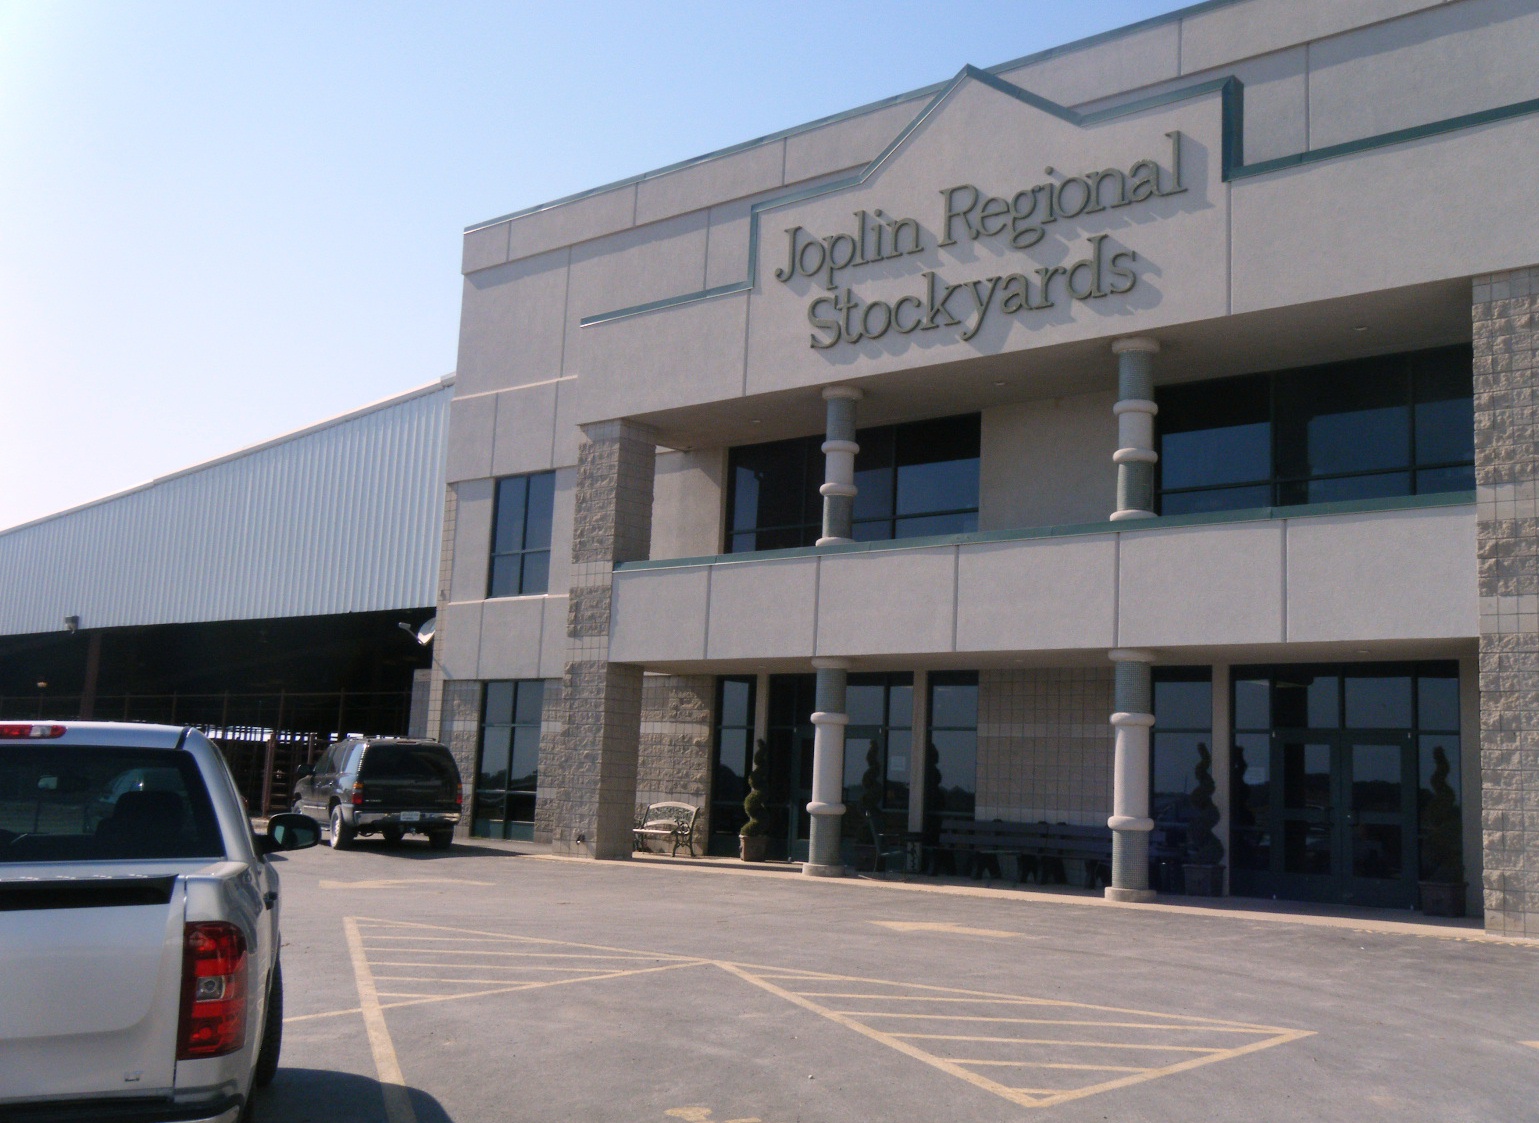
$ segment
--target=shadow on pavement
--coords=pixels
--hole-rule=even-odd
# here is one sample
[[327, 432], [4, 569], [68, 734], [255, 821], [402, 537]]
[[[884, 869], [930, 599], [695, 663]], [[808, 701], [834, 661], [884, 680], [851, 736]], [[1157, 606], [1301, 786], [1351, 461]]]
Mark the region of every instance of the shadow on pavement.
[[[386, 1118], [382, 1089], [377, 1080], [352, 1073], [282, 1066], [270, 1087], [256, 1093], [253, 1113], [254, 1123], [379, 1123]], [[417, 1123], [452, 1123], [452, 1119], [435, 1098], [414, 1087], [409, 1092]]]

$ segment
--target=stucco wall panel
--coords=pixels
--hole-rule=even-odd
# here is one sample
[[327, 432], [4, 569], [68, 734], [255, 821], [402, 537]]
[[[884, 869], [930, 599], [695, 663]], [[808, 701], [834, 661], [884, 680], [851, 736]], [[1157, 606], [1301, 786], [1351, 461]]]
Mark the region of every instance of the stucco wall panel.
[[643, 181], [637, 185], [637, 223], [648, 223], [708, 207], [715, 203], [753, 194], [781, 184], [784, 161], [784, 141], [757, 145], [739, 152], [717, 157]]
[[982, 413], [979, 529], [987, 531], [1103, 521], [1115, 509], [1116, 469], [1110, 454], [1117, 446], [1117, 421], [1112, 409], [1117, 395], [1107, 392], [1011, 404], [987, 409]]
[[[639, 662], [647, 660], [685, 660], [705, 657], [708, 595], [710, 568], [702, 566], [681, 570], [645, 570], [615, 574], [610, 659], [616, 662]], [[667, 622], [659, 629], [657, 622]]]
[[434, 641], [435, 670], [447, 679], [477, 679], [481, 639], [481, 616], [483, 601], [451, 603], [440, 608], [440, 625]]
[[480, 272], [464, 280], [456, 389], [463, 395], [546, 381], [560, 376], [564, 341], [563, 326], [566, 308], [568, 250], [564, 249]]
[[505, 222], [468, 232], [464, 235], [462, 265], [462, 272], [466, 274], [502, 264], [506, 261], [509, 242], [509, 224]]
[[1470, 637], [1478, 633], [1475, 509], [1453, 508], [1289, 520], [1287, 542], [1288, 640], [1297, 642], [1318, 641]]
[[516, 260], [603, 236], [624, 229], [634, 224], [636, 199], [635, 184], [630, 184], [567, 202], [553, 205], [512, 220], [510, 226], [509, 260]]
[[1310, 46], [1309, 101], [1311, 147], [1318, 148], [1539, 97], [1539, 69], [1534, 66], [1533, 44], [1539, 39], [1539, 12], [1530, 0], [1469, 0], [1431, 8], [1404, 19], [1359, 29]]
[[876, 553], [836, 554], [823, 557], [818, 596], [817, 654], [830, 656], [917, 652], [943, 652], [952, 650], [955, 619], [956, 550], [948, 548], [903, 550]]
[[1144, 30], [1125, 34], [1071, 53], [1062, 54], [1001, 73], [1006, 80], [1064, 105], [1076, 105], [1119, 90], [1133, 90], [1175, 77], [1180, 73], [1180, 24], [1176, 21], [1169, 21]]
[[726, 455], [725, 449], [704, 449], [687, 452], [660, 452], [657, 457], [650, 557], [656, 559], [697, 557], [716, 554], [722, 548], [722, 518]]
[[1111, 535], [962, 546], [958, 557], [956, 650], [960, 651], [1047, 650], [1111, 647], [1115, 645], [1116, 540]]
[[786, 138], [785, 182], [791, 184], [839, 171], [860, 167], [880, 154], [923, 107], [925, 99], [919, 98], [843, 120]]
[[1539, 177], [1513, 173], [1512, 153], [1539, 150], [1539, 116], [1528, 116], [1241, 180], [1233, 185], [1233, 312], [1240, 313], [1489, 272], [1539, 260], [1539, 227], [1529, 217], [1539, 211]]
[[1183, 71], [1188, 73], [1222, 66], [1233, 61], [1341, 33], [1364, 24], [1390, 19], [1422, 9], [1438, 6], [1438, 0], [1332, 0], [1328, 2], [1300, 3], [1295, 0], [1252, 0], [1248, 3], [1223, 6], [1188, 16], [1181, 21]]
[[528, 679], [541, 677], [540, 654], [545, 598], [537, 596], [510, 598], [499, 598], [486, 601], [481, 614], [480, 649], [477, 673], [482, 679]]
[[721, 564], [713, 567], [707, 656], [714, 659], [794, 657], [809, 657], [814, 654], [818, 564], [815, 558], [794, 559]]
[[451, 405], [448, 430], [448, 446], [446, 459], [447, 481], [451, 483], [490, 476], [491, 472], [491, 458], [496, 421], [496, 400], [491, 394], [474, 397], [455, 399]]
[[1129, 533], [1121, 536], [1118, 645], [1126, 647], [1156, 647], [1279, 642], [1284, 639], [1283, 610], [1283, 525], [1274, 521]]
[[449, 601], [479, 600], [486, 595], [495, 500], [495, 484], [491, 479], [479, 479], [454, 485], [457, 496]]
[[552, 464], [557, 387], [554, 381], [496, 393], [496, 416], [491, 472], [495, 477], [547, 470]]

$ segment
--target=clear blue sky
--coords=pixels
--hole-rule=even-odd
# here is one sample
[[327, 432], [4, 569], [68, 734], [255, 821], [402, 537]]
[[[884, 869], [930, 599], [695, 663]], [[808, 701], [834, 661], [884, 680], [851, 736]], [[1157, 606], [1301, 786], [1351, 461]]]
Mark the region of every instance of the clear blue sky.
[[460, 234], [463, 226], [945, 79], [966, 63], [988, 66], [1184, 6], [1171, 0], [779, 0], [775, 2], [349, 3], [0, 0], [0, 528], [52, 513], [424, 383], [453, 370], [457, 336]]

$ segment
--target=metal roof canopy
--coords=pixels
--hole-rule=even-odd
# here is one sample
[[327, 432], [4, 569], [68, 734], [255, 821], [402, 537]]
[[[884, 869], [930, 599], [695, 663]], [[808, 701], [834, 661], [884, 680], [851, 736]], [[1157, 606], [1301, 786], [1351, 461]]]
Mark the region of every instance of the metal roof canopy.
[[444, 503], [444, 466], [452, 375], [420, 388], [55, 515], [0, 532], [0, 635], [62, 631], [71, 616], [84, 628], [287, 617], [426, 607], [434, 605]]

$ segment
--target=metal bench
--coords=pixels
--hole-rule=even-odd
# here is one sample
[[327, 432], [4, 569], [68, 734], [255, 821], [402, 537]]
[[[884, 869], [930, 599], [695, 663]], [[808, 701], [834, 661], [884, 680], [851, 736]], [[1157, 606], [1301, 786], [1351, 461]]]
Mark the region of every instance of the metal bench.
[[633, 827], [633, 847], [638, 851], [646, 849], [646, 844], [653, 839], [672, 843], [671, 856], [676, 856], [679, 845], [686, 845], [689, 855], [694, 856], [694, 837], [699, 808], [682, 802], [665, 801], [638, 808], [637, 825]]

